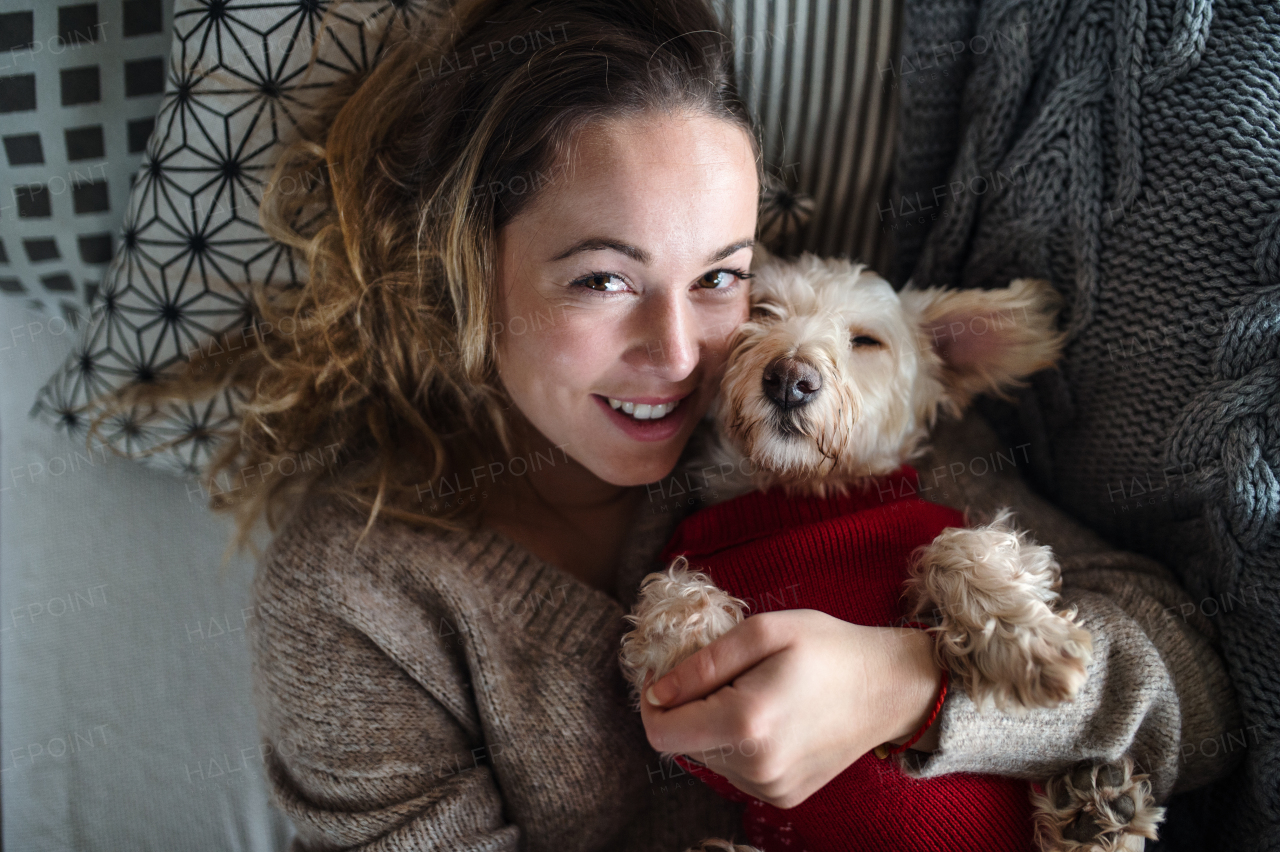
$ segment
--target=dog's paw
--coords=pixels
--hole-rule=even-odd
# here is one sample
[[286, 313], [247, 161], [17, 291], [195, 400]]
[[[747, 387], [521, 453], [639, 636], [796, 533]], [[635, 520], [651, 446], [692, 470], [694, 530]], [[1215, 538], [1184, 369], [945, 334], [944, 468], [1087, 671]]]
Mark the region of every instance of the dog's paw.
[[979, 708], [990, 704], [1013, 713], [1032, 707], [1052, 707], [1074, 698], [1084, 683], [1093, 651], [1090, 633], [1074, 621], [1075, 610], [1058, 611], [1059, 568], [1050, 548], [1032, 542], [1010, 525], [1011, 511], [1003, 508], [992, 522], [975, 528], [949, 528], [917, 553], [907, 585], [918, 616], [933, 617], [938, 661], [958, 678]]
[[1127, 755], [1115, 764], [1082, 764], [1068, 774], [1046, 781], [1044, 796], [1034, 792], [1031, 797], [1036, 808], [1035, 823], [1037, 841], [1044, 852], [1120, 852], [1124, 850], [1143, 850], [1146, 839], [1156, 839], [1158, 826], [1164, 815], [1164, 809], [1155, 806], [1146, 774], [1135, 773], [1133, 761]]
[[710, 838], [688, 848], [685, 852], [761, 852], [755, 847], [743, 844], [736, 844], [728, 840], [717, 838]]
[[692, 570], [684, 557], [677, 557], [665, 571], [650, 573], [642, 581], [639, 597], [632, 613], [624, 618], [635, 626], [621, 640], [620, 661], [624, 674], [632, 687], [632, 696], [637, 705], [645, 679], [650, 675], [656, 681], [684, 659], [731, 629], [743, 619], [746, 605], [717, 587], [706, 574]]
[[1008, 692], [1022, 707], [1052, 707], [1073, 700], [1086, 681], [1088, 665], [1092, 658], [1092, 639], [1088, 631], [1074, 622], [1075, 609], [1043, 617], [1030, 632], [1030, 641], [1021, 648], [1025, 678], [1020, 684], [1015, 682]]

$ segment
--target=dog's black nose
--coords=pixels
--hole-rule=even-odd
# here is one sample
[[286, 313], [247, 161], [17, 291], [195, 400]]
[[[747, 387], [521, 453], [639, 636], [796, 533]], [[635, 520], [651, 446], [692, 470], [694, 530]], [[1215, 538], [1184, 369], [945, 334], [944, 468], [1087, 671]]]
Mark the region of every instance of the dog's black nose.
[[775, 360], [765, 369], [762, 380], [763, 390], [768, 399], [783, 410], [798, 408], [807, 404], [817, 395], [822, 386], [821, 375], [815, 367], [803, 361], [789, 357], [783, 357]]

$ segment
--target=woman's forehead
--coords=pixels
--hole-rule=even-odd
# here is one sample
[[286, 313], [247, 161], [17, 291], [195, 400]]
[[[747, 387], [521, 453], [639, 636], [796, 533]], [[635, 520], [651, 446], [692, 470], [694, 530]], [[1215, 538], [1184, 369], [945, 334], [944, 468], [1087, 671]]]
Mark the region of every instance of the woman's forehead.
[[545, 232], [590, 234], [655, 248], [675, 242], [689, 244], [696, 251], [714, 243], [714, 249], [753, 235], [759, 198], [754, 154], [747, 133], [733, 124], [706, 115], [674, 116], [661, 115], [613, 119], [592, 124], [573, 140], [566, 162], [556, 169], [532, 204], [517, 217]]

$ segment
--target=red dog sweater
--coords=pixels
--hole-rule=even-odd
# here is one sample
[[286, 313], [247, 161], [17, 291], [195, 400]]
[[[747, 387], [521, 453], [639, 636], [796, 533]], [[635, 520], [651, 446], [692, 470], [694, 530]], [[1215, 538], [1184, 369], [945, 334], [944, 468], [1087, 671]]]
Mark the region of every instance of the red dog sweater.
[[[681, 554], [725, 591], [746, 601], [751, 614], [770, 610], [812, 608], [860, 625], [887, 626], [904, 623], [903, 585], [911, 552], [949, 527], [965, 526], [962, 514], [918, 498], [916, 471], [905, 465], [865, 490], [840, 497], [816, 498], [787, 496], [781, 489], [751, 493], [695, 513], [679, 526], [663, 553], [665, 562]], [[873, 852], [1024, 852], [1034, 849], [1029, 782], [986, 775], [956, 774], [925, 780], [910, 779], [893, 762], [868, 753], [798, 806], [784, 811], [740, 792], [723, 777], [681, 756], [675, 760], [727, 799], [749, 802], [744, 815], [745, 841], [767, 852]]]

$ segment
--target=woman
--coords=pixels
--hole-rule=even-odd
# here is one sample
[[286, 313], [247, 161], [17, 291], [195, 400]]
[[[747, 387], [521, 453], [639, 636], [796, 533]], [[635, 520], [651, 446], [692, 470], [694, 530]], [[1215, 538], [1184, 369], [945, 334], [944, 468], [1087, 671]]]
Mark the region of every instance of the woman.
[[[300, 291], [259, 299], [264, 317], [296, 334], [265, 336], [254, 354], [214, 381], [240, 387], [247, 400], [240, 433], [209, 474], [230, 466], [276, 471], [236, 507], [245, 531], [259, 517], [285, 522], [255, 580], [254, 685], [273, 795], [300, 831], [295, 849], [679, 849], [708, 835], [734, 835], [740, 810], [658, 763], [654, 749], [717, 755], [717, 769], [745, 791], [785, 808], [800, 801], [880, 742], [906, 740], [928, 718], [941, 676], [923, 632], [853, 626], [810, 610], [758, 614], [655, 685], [641, 718], [630, 708], [616, 660], [624, 613], [680, 512], [663, 510], [651, 486], [675, 469], [715, 392], [730, 332], [745, 318], [759, 179], [757, 144], [732, 80], [732, 54], [713, 13], [692, 0], [585, 2], [462, 3], [452, 24], [400, 41], [354, 92], [344, 93], [281, 165], [280, 175], [325, 175], [304, 193], [269, 196], [263, 213], [275, 236], [307, 252], [311, 280]], [[1133, 617], [1183, 600], [1155, 569], [1109, 552], [1005, 477], [936, 482], [953, 501], [1012, 501], [1036, 535], [1093, 572], [1091, 590], [1071, 593], [1103, 650], [1078, 705], [1028, 721], [980, 716], [954, 686], [937, 723], [917, 745], [920, 773], [989, 768], [1035, 776], [1130, 752], [1152, 773], [1159, 796], [1175, 784], [1180, 736], [1221, 731], [1234, 709], [1209, 700], [1223, 673], [1201, 635], [1172, 619], [1139, 625]], [[282, 461], [337, 444], [342, 452], [325, 474], [280, 475]], [[961, 456], [974, 446], [972, 423], [957, 425], [940, 443]], [[948, 463], [942, 448], [926, 463]]]

